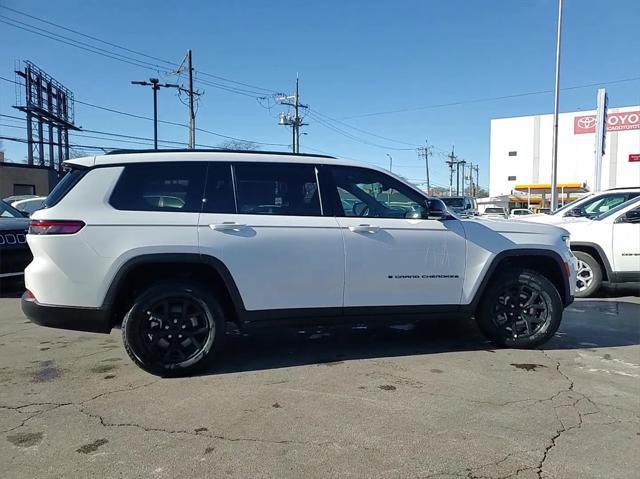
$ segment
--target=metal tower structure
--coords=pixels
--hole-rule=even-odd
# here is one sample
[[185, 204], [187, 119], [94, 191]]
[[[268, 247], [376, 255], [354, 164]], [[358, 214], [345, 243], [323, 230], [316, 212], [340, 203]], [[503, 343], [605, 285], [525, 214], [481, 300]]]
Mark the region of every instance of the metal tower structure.
[[25, 61], [23, 68], [16, 67], [16, 103], [15, 108], [25, 113], [27, 122], [28, 164], [46, 165], [48, 159], [48, 166], [53, 169], [61, 169], [61, 162], [69, 158], [69, 130], [80, 130], [74, 123], [74, 108], [73, 93], [30, 61]]

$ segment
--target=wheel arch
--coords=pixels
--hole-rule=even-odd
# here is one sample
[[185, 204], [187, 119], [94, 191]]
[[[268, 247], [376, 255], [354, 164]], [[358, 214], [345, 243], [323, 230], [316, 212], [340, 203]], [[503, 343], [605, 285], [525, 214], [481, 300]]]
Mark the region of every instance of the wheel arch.
[[162, 274], [167, 275], [166, 271], [169, 267], [171, 278], [184, 278], [198, 281], [211, 288], [217, 293], [228, 320], [239, 321], [246, 311], [235, 281], [228, 269], [222, 261], [216, 257], [194, 253], [159, 253], [136, 256], [126, 261], [118, 270], [111, 282], [102, 305], [108, 312], [112, 327], [120, 324], [124, 315], [132, 305], [135, 298], [142, 290]]
[[611, 281], [613, 277], [612, 273], [612, 269], [608, 259], [601, 246], [597, 244], [589, 242], [574, 242], [572, 240], [570, 246], [572, 251], [580, 251], [591, 255], [599, 264], [602, 270], [603, 281]]
[[522, 249], [506, 250], [499, 253], [494, 257], [485, 274], [469, 306], [470, 312], [475, 312], [491, 280], [505, 268], [516, 266], [525, 268], [540, 272], [546, 276], [556, 287], [565, 306], [569, 305], [573, 300], [572, 290], [568, 276], [565, 272], [565, 263], [561, 257], [557, 252], [551, 250], [537, 249], [526, 249]]

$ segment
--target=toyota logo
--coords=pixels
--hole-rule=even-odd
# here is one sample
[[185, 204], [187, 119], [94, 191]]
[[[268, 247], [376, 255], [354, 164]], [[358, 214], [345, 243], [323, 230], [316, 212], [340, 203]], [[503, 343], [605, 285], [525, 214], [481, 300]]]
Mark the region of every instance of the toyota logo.
[[596, 126], [596, 118], [593, 116], [584, 116], [586, 117], [582, 117], [577, 120], [577, 124], [580, 128], [585, 129], [590, 129]]

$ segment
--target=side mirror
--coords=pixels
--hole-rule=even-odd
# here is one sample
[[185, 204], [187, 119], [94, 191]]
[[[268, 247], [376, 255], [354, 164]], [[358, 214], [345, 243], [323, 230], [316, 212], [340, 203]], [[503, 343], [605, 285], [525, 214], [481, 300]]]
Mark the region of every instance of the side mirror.
[[636, 209], [637, 210], [633, 210], [629, 211], [624, 215], [618, 218], [617, 222], [622, 223], [640, 223], [640, 210]]
[[446, 219], [449, 216], [447, 208], [445, 204], [442, 200], [436, 198], [432, 198], [426, 201], [425, 215], [425, 219], [438, 220]]
[[569, 210], [565, 215], [567, 217], [581, 217], [585, 215], [582, 212], [581, 208], [577, 207], [579, 208], [574, 208]]

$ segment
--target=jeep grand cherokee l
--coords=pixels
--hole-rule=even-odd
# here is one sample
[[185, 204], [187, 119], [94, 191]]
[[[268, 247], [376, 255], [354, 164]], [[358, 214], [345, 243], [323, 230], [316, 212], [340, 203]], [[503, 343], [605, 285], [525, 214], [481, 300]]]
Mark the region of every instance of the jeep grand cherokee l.
[[27, 239], [35, 257], [26, 270], [26, 290], [21, 304], [31, 321], [48, 326], [106, 333], [121, 325], [125, 349], [135, 363], [149, 372], [161, 375], [188, 374], [205, 365], [222, 348], [227, 320], [244, 327], [254, 323], [294, 318], [301, 321], [358, 320], [390, 315], [420, 318], [432, 315], [475, 316], [482, 331], [496, 344], [511, 347], [536, 347], [551, 338], [560, 324], [564, 307], [572, 302], [576, 262], [567, 245], [567, 232], [554, 226], [511, 222], [461, 220], [450, 213], [443, 203], [382, 169], [330, 157], [284, 153], [176, 150], [148, 152], [123, 152], [66, 161], [69, 172], [45, 208], [33, 214]]

